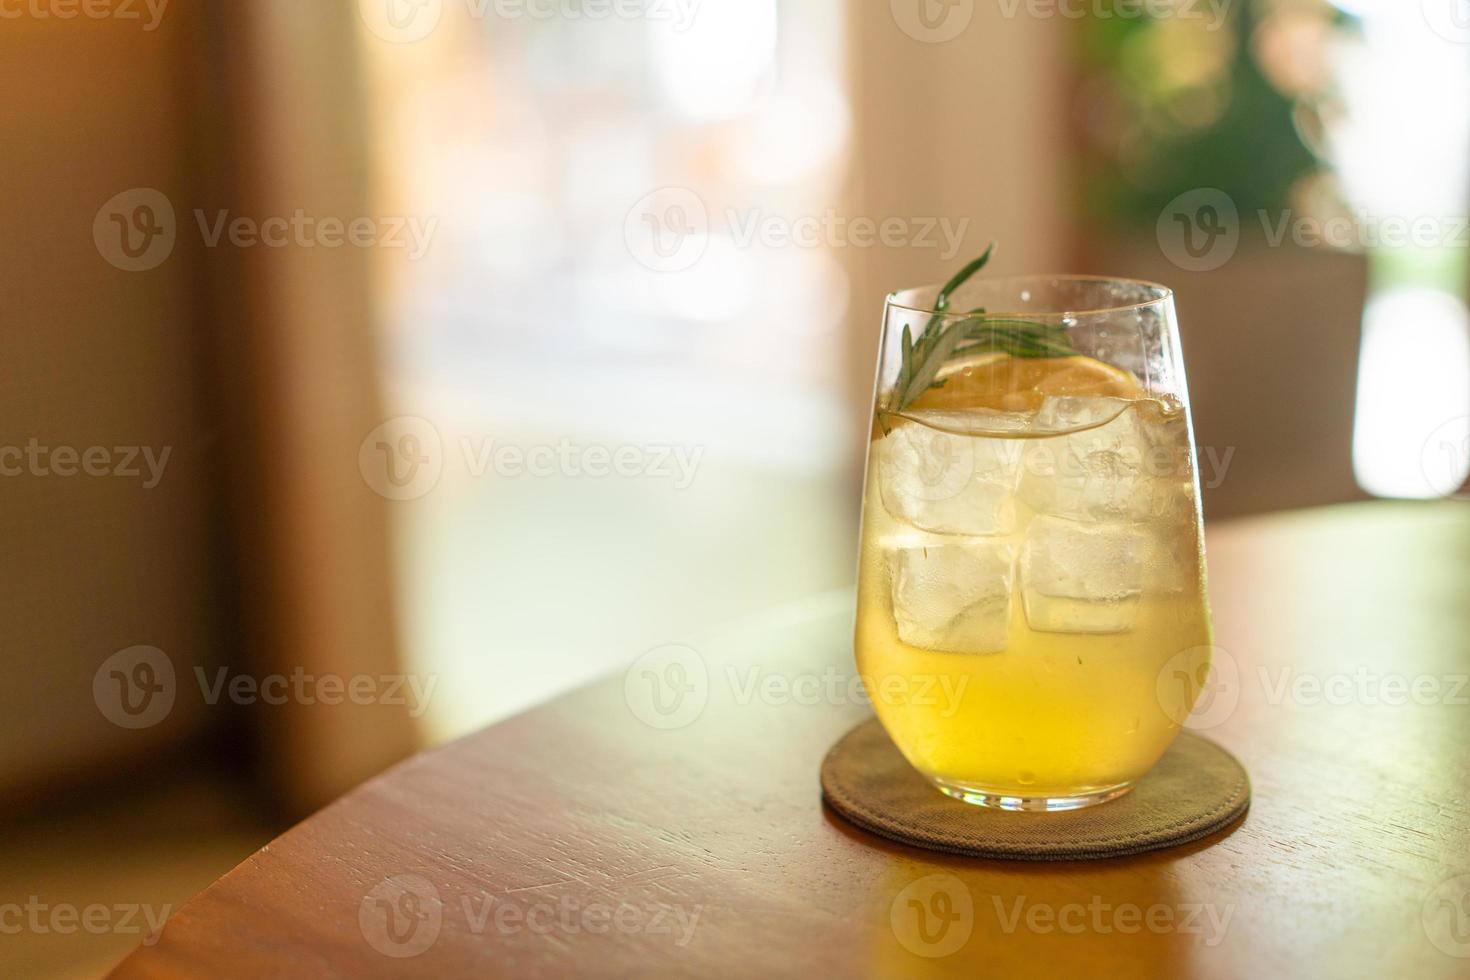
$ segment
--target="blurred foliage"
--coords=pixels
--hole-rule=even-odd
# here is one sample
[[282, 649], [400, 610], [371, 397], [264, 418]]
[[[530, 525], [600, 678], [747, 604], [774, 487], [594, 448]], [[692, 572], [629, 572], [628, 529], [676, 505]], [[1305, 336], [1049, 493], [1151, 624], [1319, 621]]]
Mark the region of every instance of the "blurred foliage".
[[1219, 18], [1202, 3], [1183, 5], [1197, 16], [1087, 18], [1079, 32], [1081, 73], [1077, 109], [1085, 145], [1082, 202], [1088, 216], [1110, 224], [1151, 225], [1169, 202], [1186, 191], [1207, 186], [1224, 190], [1244, 211], [1290, 207], [1293, 188], [1321, 167], [1294, 123], [1295, 100], [1275, 87], [1255, 58], [1261, 23], [1271, 15], [1271, 3], [1233, 3]]

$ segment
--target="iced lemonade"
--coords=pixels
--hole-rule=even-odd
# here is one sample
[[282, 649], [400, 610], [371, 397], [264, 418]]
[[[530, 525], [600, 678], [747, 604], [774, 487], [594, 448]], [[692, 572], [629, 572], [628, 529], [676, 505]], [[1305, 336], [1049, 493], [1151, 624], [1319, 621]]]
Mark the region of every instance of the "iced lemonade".
[[992, 353], [949, 365], [934, 388], [896, 414], [880, 408], [875, 417], [866, 478], [856, 637], [857, 662], [884, 726], [911, 763], [951, 795], [972, 799], [1093, 801], [1123, 792], [1158, 760], [1192, 707], [1208, 664], [1211, 635], [1205, 592], [1201, 525], [1188, 422], [1182, 405], [1165, 396], [1146, 397], [1131, 374], [1084, 356], [1027, 359]]

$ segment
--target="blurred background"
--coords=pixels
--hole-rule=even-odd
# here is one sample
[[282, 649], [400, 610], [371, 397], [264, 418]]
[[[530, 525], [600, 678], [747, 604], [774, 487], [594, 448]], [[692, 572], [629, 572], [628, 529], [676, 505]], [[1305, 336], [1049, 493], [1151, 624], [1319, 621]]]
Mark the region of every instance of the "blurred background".
[[[621, 668], [645, 650], [853, 581], [860, 475], [884, 294], [942, 279], [997, 240], [996, 272], [1091, 272], [1157, 280], [1176, 287], [1210, 521], [1370, 497], [1453, 497], [1470, 474], [1470, 338], [1466, 318], [1470, 121], [1470, 10], [1462, 0], [379, 0], [208, 2], [27, 0], [1, 8], [4, 320], [0, 335], [0, 535], [5, 544], [0, 706], [0, 976], [100, 976], [164, 915], [294, 821], [398, 760]], [[53, 912], [130, 906], [94, 929]]]

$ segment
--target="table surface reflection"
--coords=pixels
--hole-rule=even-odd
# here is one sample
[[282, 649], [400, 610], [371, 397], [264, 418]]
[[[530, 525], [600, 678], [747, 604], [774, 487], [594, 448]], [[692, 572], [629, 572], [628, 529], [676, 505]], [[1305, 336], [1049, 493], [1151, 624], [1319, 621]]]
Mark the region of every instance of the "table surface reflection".
[[[157, 943], [138, 949], [115, 977], [543, 976], [610, 975], [961, 977], [982, 975], [1275, 976], [1466, 976], [1470, 970], [1470, 506], [1446, 504], [1362, 504], [1219, 524], [1207, 537], [1220, 666], [1206, 731], [1245, 761], [1255, 784], [1250, 814], [1211, 838], [1174, 850], [1108, 861], [1037, 864], [960, 859], [896, 845], [854, 829], [820, 805], [816, 771], [831, 742], [869, 713], [851, 679], [851, 593], [824, 596], [751, 619], [696, 643], [698, 659], [681, 673], [657, 659], [403, 764], [357, 790], [275, 841], [174, 914]], [[959, 901], [914, 905], [912, 883], [936, 874]]]

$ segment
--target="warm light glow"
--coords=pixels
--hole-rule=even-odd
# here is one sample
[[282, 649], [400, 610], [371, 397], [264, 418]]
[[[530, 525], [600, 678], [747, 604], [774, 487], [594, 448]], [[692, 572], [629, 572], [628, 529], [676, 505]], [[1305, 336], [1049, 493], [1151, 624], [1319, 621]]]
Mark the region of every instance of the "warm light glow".
[[839, 160], [847, 145], [851, 122], [846, 100], [834, 80], [818, 79], [805, 84], [794, 84], [789, 92], [779, 94], [768, 101], [751, 121], [744, 138], [734, 149], [743, 173], [764, 184], [792, 183], [809, 177]]
[[683, 322], [694, 323], [727, 324], [743, 313], [749, 306], [754, 288], [752, 258], [749, 251], [741, 249], [727, 233], [711, 234], [705, 253], [697, 264], [677, 275], [657, 277], [666, 311]]
[[691, 25], [682, 31], [669, 22], [650, 22], [653, 62], [657, 68], [664, 97], [686, 117], [703, 120], [730, 118], [747, 109], [774, 65], [777, 39], [777, 14], [775, 0], [703, 0]]
[[1370, 255], [1377, 291], [1365, 313], [1354, 437], [1354, 467], [1360, 484], [1372, 494], [1390, 497], [1431, 498], [1453, 494], [1470, 472], [1470, 434], [1464, 430], [1470, 410], [1470, 341], [1465, 304], [1456, 296], [1463, 290], [1463, 253], [1455, 242], [1456, 216], [1466, 214], [1470, 181], [1465, 146], [1470, 143], [1470, 46], [1451, 43], [1428, 28], [1418, 4], [1359, 4], [1363, 17], [1361, 42], [1345, 43], [1334, 51], [1334, 71], [1348, 111], [1327, 129], [1329, 149], [1348, 198], [1374, 222], [1395, 222], [1402, 228], [1424, 223], [1429, 239], [1374, 249]]
[[1334, 78], [1348, 110], [1329, 130], [1330, 152], [1353, 204], [1380, 216], [1439, 217], [1465, 213], [1467, 192], [1470, 188], [1470, 157], [1464, 150], [1470, 138], [1470, 46], [1451, 44], [1427, 28], [1415, 3], [1374, 12], [1364, 20], [1361, 41], [1346, 41], [1333, 50]]
[[1431, 290], [1397, 290], [1375, 297], [1366, 309], [1354, 441], [1354, 467], [1360, 485], [1369, 492], [1382, 497], [1432, 498], [1450, 495], [1470, 476], [1470, 346], [1465, 304], [1452, 295]]

